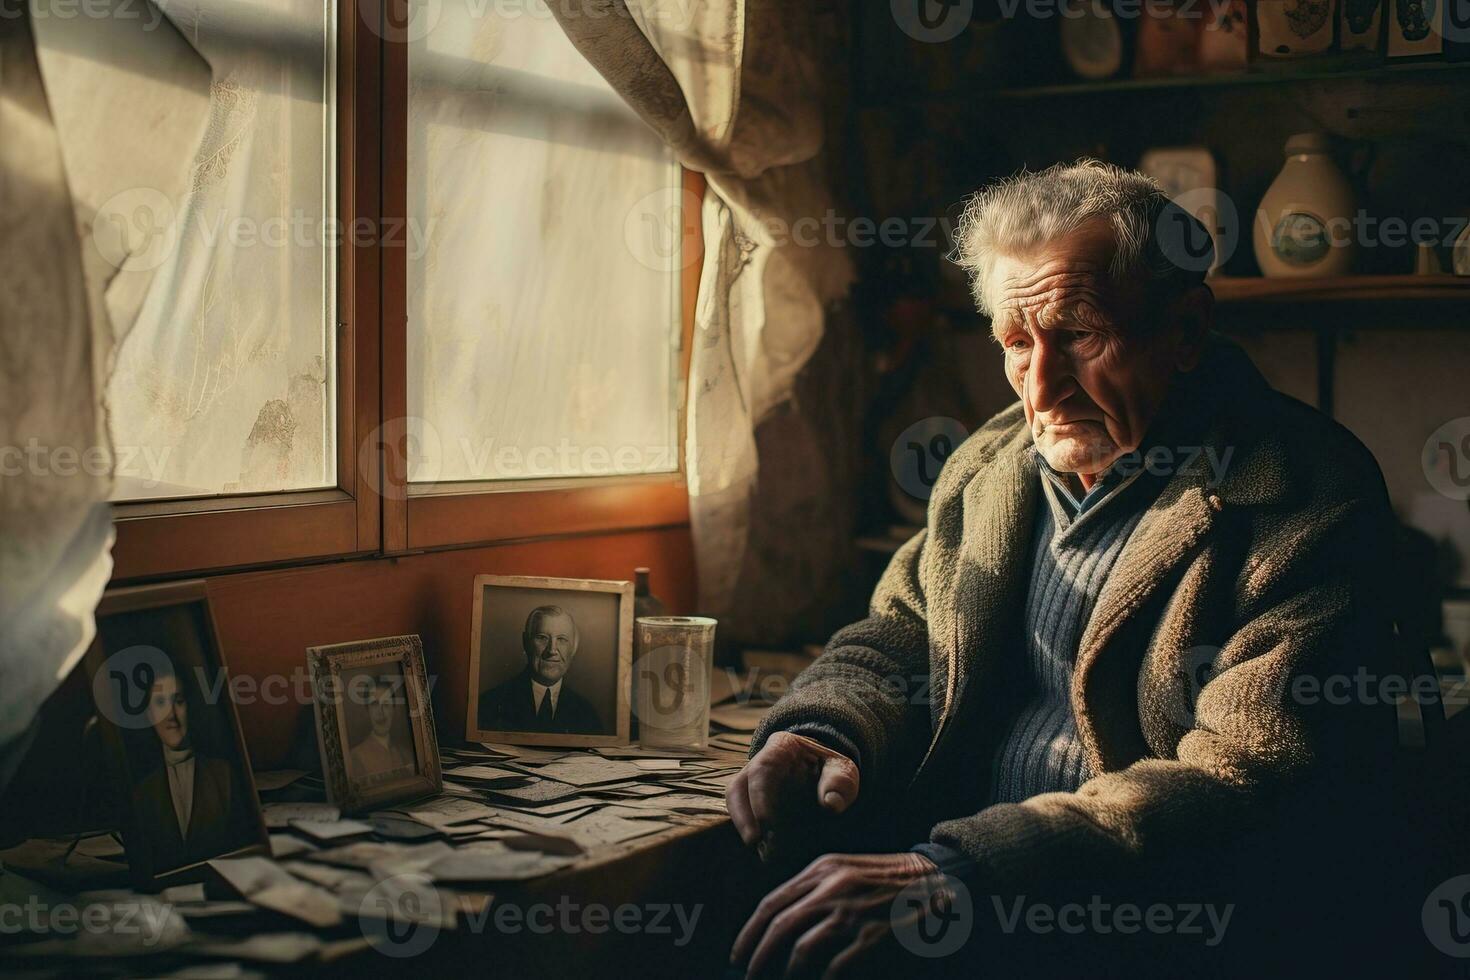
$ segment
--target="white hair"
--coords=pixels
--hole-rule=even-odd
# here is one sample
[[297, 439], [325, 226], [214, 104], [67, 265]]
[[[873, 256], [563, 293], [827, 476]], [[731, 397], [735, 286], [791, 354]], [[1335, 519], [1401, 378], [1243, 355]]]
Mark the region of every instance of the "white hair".
[[1025, 170], [975, 193], [968, 201], [957, 227], [955, 261], [968, 272], [976, 305], [984, 315], [992, 315], [986, 291], [997, 256], [1021, 254], [1064, 237], [1086, 222], [1103, 218], [1112, 228], [1116, 249], [1108, 272], [1115, 280], [1141, 274], [1180, 291], [1203, 281], [1203, 270], [1182, 269], [1160, 249], [1156, 232], [1165, 209], [1187, 213], [1172, 204], [1161, 186], [1150, 176], [1093, 159], [1082, 159], [1070, 164], [1057, 164], [1035, 173]]

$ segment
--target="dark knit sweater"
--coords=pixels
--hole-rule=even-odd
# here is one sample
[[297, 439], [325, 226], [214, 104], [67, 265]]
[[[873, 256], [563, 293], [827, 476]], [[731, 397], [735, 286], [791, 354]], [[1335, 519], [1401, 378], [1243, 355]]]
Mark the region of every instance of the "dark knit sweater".
[[995, 755], [989, 803], [1017, 802], [1043, 792], [1075, 790], [1089, 774], [1077, 734], [1071, 699], [1071, 677], [1080, 640], [1102, 586], [1142, 514], [1146, 500], [1157, 483], [1141, 470], [1108, 486], [1100, 481], [1080, 502], [1071, 496], [1062, 480], [1039, 460], [1046, 491], [1035, 524], [1031, 553], [1031, 574], [1025, 610], [1025, 699]]

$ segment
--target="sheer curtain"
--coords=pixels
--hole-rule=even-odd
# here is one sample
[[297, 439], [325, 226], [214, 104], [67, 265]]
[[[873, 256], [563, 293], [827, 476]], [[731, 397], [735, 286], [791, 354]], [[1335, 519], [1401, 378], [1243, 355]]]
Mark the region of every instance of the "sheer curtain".
[[[6, 781], [25, 750], [39, 706], [80, 657], [95, 634], [92, 612], [111, 573], [110, 442], [99, 405], [114, 342], [152, 280], [151, 270], [128, 266], [142, 240], [126, 236], [91, 236], [99, 205], [129, 187], [145, 186], [165, 195], [183, 192], [186, 167], [203, 125], [209, 70], [165, 20], [149, 20], [156, 8], [131, 3], [132, 16], [54, 17], [12, 7], [0, 21], [0, 215], [0, 353], [0, 692], [0, 786]], [[113, 71], [89, 90], [44, 84], [33, 18], [62, 52], [106, 51], [134, 69]], [[87, 163], [67, 137], [105, 147], [137, 143], [144, 148], [135, 156]], [[154, 59], [144, 72], [133, 61], [145, 32]], [[66, 127], [80, 119], [86, 128], [81, 134]]]
[[678, 279], [673, 271], [623, 248], [627, 218], [650, 195], [656, 211], [677, 203], [679, 168], [672, 152], [618, 97], [547, 16], [495, 16], [477, 0], [443, 0], [432, 27], [409, 48], [408, 179], [408, 411], [420, 429], [422, 451], [409, 458], [409, 480], [416, 482], [491, 480], [666, 472], [677, 470]]
[[692, 525], [699, 569], [702, 612], [753, 617], [760, 611], [740, 608], [737, 585], [748, 554], [752, 498], [759, 473], [755, 426], [790, 397], [796, 377], [821, 342], [828, 307], [846, 294], [854, 270], [839, 245], [789, 233], [799, 217], [822, 219], [832, 206], [816, 157], [823, 144], [819, 70], [808, 6], [767, 0], [690, 3], [685, 0], [602, 0], [590, 11], [587, 4], [549, 6], [574, 45], [690, 168], [704, 172], [709, 184], [702, 217], [706, 250], [697, 308], [690, 384], [688, 446]]

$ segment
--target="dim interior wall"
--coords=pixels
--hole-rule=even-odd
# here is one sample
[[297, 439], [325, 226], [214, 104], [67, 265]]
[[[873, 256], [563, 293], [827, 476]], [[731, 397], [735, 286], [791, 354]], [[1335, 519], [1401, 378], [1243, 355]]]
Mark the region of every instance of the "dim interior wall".
[[[303, 767], [316, 759], [310, 698], [303, 697], [306, 647], [408, 633], [422, 636], [439, 739], [450, 744], [464, 741], [473, 584], [478, 573], [631, 580], [635, 566], [651, 567], [651, 588], [674, 613], [694, 613], [697, 594], [693, 550], [687, 525], [627, 533], [593, 535], [209, 577], [208, 590], [253, 768]], [[42, 732], [0, 804], [0, 841], [31, 833], [61, 833], [75, 826], [95, 826], [105, 773], [91, 767], [80, 736], [91, 707], [89, 692], [78, 670], [44, 706]]]
[[1445, 515], [1457, 515], [1461, 530], [1460, 585], [1470, 584], [1463, 565], [1470, 564], [1470, 553], [1464, 553], [1464, 531], [1470, 530], [1470, 513], [1463, 502], [1451, 501], [1436, 492], [1426, 477], [1422, 461], [1426, 440], [1441, 424], [1470, 415], [1470, 334], [1464, 330], [1386, 329], [1354, 332], [1340, 341], [1337, 357], [1336, 416], [1368, 446], [1382, 467], [1397, 514], [1409, 523], [1426, 524], [1432, 532]]

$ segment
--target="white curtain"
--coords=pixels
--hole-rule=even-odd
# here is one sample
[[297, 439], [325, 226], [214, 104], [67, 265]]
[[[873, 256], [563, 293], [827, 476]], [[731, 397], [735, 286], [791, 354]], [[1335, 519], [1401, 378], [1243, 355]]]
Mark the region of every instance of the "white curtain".
[[[112, 451], [100, 403], [115, 339], [125, 331], [153, 275], [131, 262], [146, 243], [98, 217], [98, 207], [127, 188], [146, 187], [166, 195], [183, 192], [187, 164], [202, 132], [209, 69], [153, 7], [118, 1], [104, 17], [56, 17], [42, 0], [34, 11], [0, 18], [0, 215], [0, 372], [0, 721], [0, 786], [12, 772], [40, 705], [86, 650], [94, 634], [93, 611], [111, 573], [111, 516], [107, 505]], [[96, 63], [114, 66], [84, 88], [45, 78], [37, 54], [37, 36], [43, 32], [63, 58], [107, 51]], [[99, 155], [96, 147], [139, 146], [137, 154]], [[134, 60], [145, 43], [151, 59], [141, 64]]]
[[705, 256], [698, 299], [690, 382], [688, 446], [692, 526], [699, 570], [701, 612], [729, 615], [747, 553], [752, 499], [760, 472], [754, 432], [761, 420], [790, 397], [795, 378], [820, 343], [827, 308], [845, 294], [854, 276], [850, 261], [838, 245], [789, 233], [798, 218], [821, 219], [832, 207], [816, 155], [823, 145], [818, 60], [808, 6], [765, 0], [690, 3], [685, 0], [605, 0], [592, 6], [550, 4], [568, 37], [631, 106], [668, 142], [686, 166], [706, 174], [709, 188], [703, 210]]

